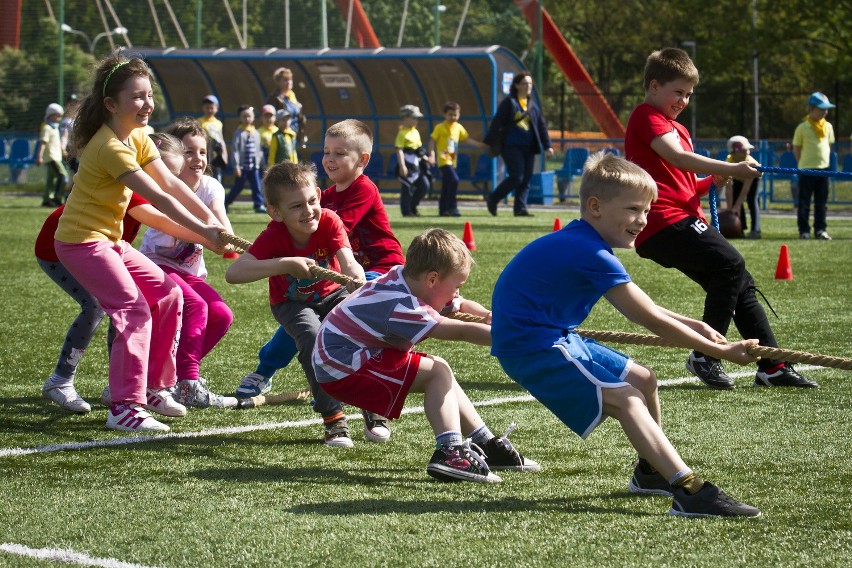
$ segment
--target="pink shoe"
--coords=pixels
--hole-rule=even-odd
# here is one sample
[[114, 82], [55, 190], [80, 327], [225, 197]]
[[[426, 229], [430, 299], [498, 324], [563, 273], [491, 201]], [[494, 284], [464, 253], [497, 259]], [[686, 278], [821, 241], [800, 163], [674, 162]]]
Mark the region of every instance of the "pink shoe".
[[157, 390], [151, 389], [147, 389], [147, 403], [144, 408], [164, 416], [175, 417], [182, 417], [186, 415], [187, 411], [186, 407], [178, 402], [174, 397], [170, 389], [163, 389]]
[[108, 412], [106, 427], [110, 429], [135, 432], [166, 432], [170, 431], [169, 426], [160, 422], [155, 419], [138, 405], [134, 404], [126, 404], [120, 403], [111, 406]]

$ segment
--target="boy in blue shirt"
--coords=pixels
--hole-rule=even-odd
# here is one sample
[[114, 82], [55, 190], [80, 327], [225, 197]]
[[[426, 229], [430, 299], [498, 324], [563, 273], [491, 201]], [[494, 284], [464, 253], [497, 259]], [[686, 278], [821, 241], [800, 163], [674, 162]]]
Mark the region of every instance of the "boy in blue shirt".
[[636, 237], [645, 226], [652, 201], [656, 199], [657, 187], [651, 176], [633, 163], [609, 154], [597, 153], [587, 161], [580, 189], [581, 217], [561, 230], [535, 240], [519, 252], [502, 272], [495, 286], [492, 302], [492, 351], [508, 375], [526, 389], [578, 435], [585, 438], [609, 415], [617, 420], [639, 455], [628, 489], [633, 493], [671, 495], [674, 500], [669, 514], [683, 516], [760, 516], [760, 510], [731, 498], [713, 484], [703, 481], [686, 465], [663, 432], [656, 377], [652, 370], [637, 364], [623, 354], [578, 335], [575, 330], [583, 322], [596, 302], [603, 296], [630, 320], [681, 346], [690, 347], [743, 365], [755, 360], [746, 350], [755, 340], [726, 343], [723, 336], [704, 323], [660, 308], [635, 284], [611, 249], [633, 247]]

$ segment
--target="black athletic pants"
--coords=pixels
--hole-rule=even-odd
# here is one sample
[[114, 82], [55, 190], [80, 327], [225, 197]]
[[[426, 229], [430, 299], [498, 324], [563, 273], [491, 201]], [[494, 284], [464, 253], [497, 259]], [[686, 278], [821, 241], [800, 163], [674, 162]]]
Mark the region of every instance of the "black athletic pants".
[[[720, 333], [727, 334], [732, 319], [742, 338], [758, 338], [761, 346], [778, 347], [763, 307], [756, 298], [754, 280], [745, 267], [745, 261], [738, 251], [722, 236], [720, 232], [697, 217], [688, 217], [656, 233], [636, 249], [641, 257], [650, 259], [667, 268], [676, 268], [702, 287], [706, 294], [702, 320]], [[762, 368], [768, 368], [781, 362], [762, 359], [757, 365]]]

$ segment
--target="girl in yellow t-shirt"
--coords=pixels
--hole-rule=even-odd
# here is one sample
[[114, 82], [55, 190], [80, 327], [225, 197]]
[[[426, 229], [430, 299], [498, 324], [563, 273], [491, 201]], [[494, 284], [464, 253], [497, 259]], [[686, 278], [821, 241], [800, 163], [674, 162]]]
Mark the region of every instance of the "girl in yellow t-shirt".
[[211, 211], [167, 168], [145, 130], [154, 107], [151, 71], [141, 59], [113, 55], [102, 61], [96, 72], [92, 91], [82, 102], [71, 136], [80, 162], [75, 184], [55, 232], [55, 253], [74, 278], [89, 291], [112, 320], [116, 333], [110, 359], [109, 380], [111, 403], [107, 416], [107, 428], [131, 431], [168, 431], [169, 427], [153, 418], [145, 409], [167, 416], [184, 416], [187, 409], [175, 401], [169, 390], [175, 383], [175, 347], [180, 325], [182, 298], [180, 290], [156, 265], [121, 239], [123, 218], [132, 192], [137, 193], [179, 224], [215, 243], [222, 228]]

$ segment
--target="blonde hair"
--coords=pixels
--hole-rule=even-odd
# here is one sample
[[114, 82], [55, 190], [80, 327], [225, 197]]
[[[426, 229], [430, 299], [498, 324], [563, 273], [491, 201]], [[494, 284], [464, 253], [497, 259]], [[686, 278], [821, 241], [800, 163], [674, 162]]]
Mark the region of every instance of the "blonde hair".
[[474, 264], [474, 260], [464, 243], [454, 234], [444, 229], [438, 228], [430, 228], [415, 237], [407, 249], [405, 265], [403, 271], [406, 276], [416, 278], [429, 272], [436, 271], [441, 278], [449, 274], [467, 270]]
[[609, 201], [625, 191], [636, 190], [653, 201], [657, 200], [657, 186], [651, 175], [639, 166], [625, 159], [603, 151], [599, 151], [589, 157], [584, 165], [582, 178], [579, 191], [582, 214], [585, 210], [589, 198], [596, 197], [603, 201]]
[[179, 156], [183, 159], [186, 149], [181, 139], [171, 134], [163, 132], [156, 132], [149, 135], [161, 155], [168, 154]]
[[655, 80], [662, 85], [675, 80], [684, 79], [697, 86], [699, 80], [699, 72], [687, 53], [679, 48], [666, 48], [652, 52], [647, 59], [643, 76], [643, 85], [645, 90], [649, 89], [651, 81]]
[[285, 191], [301, 189], [305, 187], [317, 188], [317, 171], [314, 163], [296, 162], [281, 162], [269, 168], [263, 178], [262, 182], [264, 194], [267, 203], [273, 206], [278, 206]]
[[340, 138], [350, 143], [358, 153], [371, 153], [372, 149], [373, 141], [372, 131], [363, 122], [353, 119], [348, 119], [337, 123], [328, 128], [325, 134], [326, 138], [331, 137]]
[[277, 81], [280, 77], [281, 78], [287, 77], [292, 79], [293, 75], [292, 71], [288, 68], [284, 67], [280, 67], [274, 71], [273, 80]]
[[[149, 134], [150, 139], [153, 141], [159, 152], [161, 158], [168, 167], [170, 165], [165, 161], [165, 157], [169, 156], [180, 160], [181, 168], [185, 163], [185, 155], [186, 149], [181, 139], [167, 133], [161, 132]], [[178, 175], [178, 173], [172, 171], [173, 174]]]

